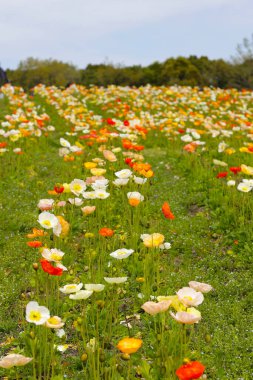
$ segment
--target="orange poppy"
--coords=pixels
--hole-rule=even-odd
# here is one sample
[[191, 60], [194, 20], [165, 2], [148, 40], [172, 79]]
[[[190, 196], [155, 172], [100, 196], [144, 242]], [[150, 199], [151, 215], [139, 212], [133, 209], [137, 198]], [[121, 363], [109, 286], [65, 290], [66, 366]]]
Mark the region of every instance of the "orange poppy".
[[42, 246], [42, 242], [40, 241], [29, 241], [31, 242], [27, 242], [27, 244], [28, 246], [33, 248], [37, 248]]
[[183, 365], [177, 369], [176, 374], [180, 380], [188, 380], [199, 379], [202, 375], [205, 369], [205, 365], [204, 367], [200, 362], [196, 361], [194, 361]]
[[34, 228], [32, 229], [33, 233], [25, 235], [29, 238], [33, 238], [46, 235], [47, 233], [42, 230]]
[[117, 347], [121, 352], [129, 354], [137, 352], [142, 345], [142, 343], [143, 343], [141, 339], [133, 338], [128, 338], [128, 337], [119, 341]]
[[102, 236], [106, 237], [110, 237], [114, 235], [114, 231], [112, 229], [105, 227], [103, 229], [102, 227], [99, 231], [99, 234]]
[[175, 219], [175, 217], [173, 213], [171, 212], [170, 207], [168, 203], [169, 202], [164, 202], [162, 206], [162, 211], [166, 219], [171, 219], [171, 220]]

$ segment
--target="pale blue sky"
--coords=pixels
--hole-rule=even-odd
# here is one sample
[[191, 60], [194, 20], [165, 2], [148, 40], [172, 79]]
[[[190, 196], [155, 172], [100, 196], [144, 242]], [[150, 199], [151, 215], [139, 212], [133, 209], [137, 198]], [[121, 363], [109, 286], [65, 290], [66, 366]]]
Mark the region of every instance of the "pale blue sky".
[[211, 58], [221, 58], [228, 59], [235, 54], [236, 46], [245, 37], [250, 38], [253, 31], [253, 0], [90, 0], [0, 0], [0, 64], [4, 68], [15, 68], [20, 61], [30, 56], [38, 58], [53, 58], [73, 63], [82, 69], [89, 63], [113, 62], [127, 65], [138, 64], [147, 65], [155, 61], [163, 61], [169, 57], [196, 55], [206, 55]]

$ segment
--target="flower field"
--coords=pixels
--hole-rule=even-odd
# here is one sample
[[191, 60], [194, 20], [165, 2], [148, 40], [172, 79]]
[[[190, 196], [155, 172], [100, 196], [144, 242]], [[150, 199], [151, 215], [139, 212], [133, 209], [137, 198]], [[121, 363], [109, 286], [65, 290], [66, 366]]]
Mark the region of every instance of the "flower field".
[[253, 172], [253, 96], [251, 91], [224, 90], [211, 88], [169, 87], [148, 86], [137, 88], [111, 86], [107, 88], [72, 85], [65, 89], [38, 85], [29, 93], [8, 84], [1, 88], [0, 97], [1, 222], [0, 291], [0, 375], [2, 379], [86, 380], [178, 379], [249, 380], [253, 378], [252, 351], [252, 312]]

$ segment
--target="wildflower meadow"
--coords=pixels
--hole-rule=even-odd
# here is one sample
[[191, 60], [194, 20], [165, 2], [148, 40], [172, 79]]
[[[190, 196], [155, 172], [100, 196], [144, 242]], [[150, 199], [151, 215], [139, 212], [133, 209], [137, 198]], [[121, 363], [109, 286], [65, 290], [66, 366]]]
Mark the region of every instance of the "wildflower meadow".
[[134, 380], [178, 380], [206, 379], [213, 380], [249, 380], [253, 378], [252, 349], [252, 321], [253, 161], [253, 95], [251, 90], [188, 87], [180, 86], [106, 87], [71, 85], [66, 88], [38, 85], [28, 92], [6, 83], [0, 90], [1, 232], [0, 281], [0, 375], [1, 379], [44, 380]]

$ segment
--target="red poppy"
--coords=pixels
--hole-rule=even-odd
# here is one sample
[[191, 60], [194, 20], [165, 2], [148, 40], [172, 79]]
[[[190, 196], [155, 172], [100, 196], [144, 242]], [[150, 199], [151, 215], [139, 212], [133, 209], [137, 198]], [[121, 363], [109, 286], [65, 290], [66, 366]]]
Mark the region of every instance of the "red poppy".
[[127, 157], [126, 159], [125, 157], [125, 163], [129, 166], [131, 167], [135, 164], [133, 163], [131, 158]]
[[178, 131], [180, 134], [184, 134], [185, 132], [185, 130], [180, 128], [179, 127]]
[[102, 227], [99, 231], [99, 234], [102, 236], [106, 237], [110, 237], [114, 235], [114, 231], [112, 229], [105, 227], [103, 229]]
[[60, 276], [62, 275], [63, 269], [56, 267], [52, 266], [50, 262], [45, 259], [41, 259], [40, 261], [43, 271], [51, 275]]
[[7, 146], [7, 142], [0, 142], [0, 148], [5, 148]]
[[174, 218], [175, 220], [175, 217], [171, 211], [170, 208], [169, 204], [166, 202], [165, 201], [162, 207], [162, 211], [165, 217], [165, 218], [173, 220]]
[[64, 186], [63, 186], [59, 184], [58, 184], [54, 186], [54, 191], [59, 194], [63, 192], [64, 190]]
[[111, 118], [107, 118], [107, 120], [106, 120], [108, 125], [115, 125], [115, 123]]
[[130, 124], [128, 120], [124, 120], [123, 124], [126, 126], [129, 126]]
[[228, 172], [221, 172], [217, 174], [216, 178], [223, 178], [227, 176], [228, 174]]
[[230, 167], [230, 169], [229, 170], [235, 174], [236, 174], [241, 171], [241, 167], [239, 166], [237, 167]]
[[40, 241], [29, 241], [31, 242], [27, 242], [27, 244], [28, 246], [33, 248], [37, 248], [42, 246], [42, 242]]
[[196, 361], [194, 361], [183, 365], [176, 370], [176, 374], [180, 380], [188, 380], [199, 379], [202, 375], [205, 369], [205, 365], [204, 367], [200, 362]]

